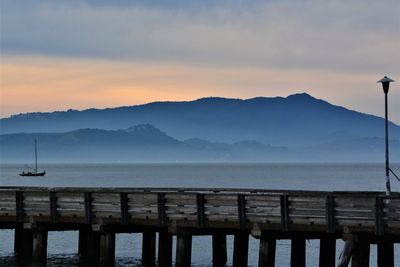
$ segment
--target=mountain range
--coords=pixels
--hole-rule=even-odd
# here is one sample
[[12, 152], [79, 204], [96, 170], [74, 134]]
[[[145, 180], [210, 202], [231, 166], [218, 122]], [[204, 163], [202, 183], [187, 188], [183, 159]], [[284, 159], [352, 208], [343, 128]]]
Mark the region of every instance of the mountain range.
[[[260, 97], [244, 100], [209, 97], [192, 101], [176, 102], [156, 102], [142, 105], [104, 109], [72, 110], [60, 112], [19, 114], [0, 120], [0, 158], [2, 162], [11, 162], [28, 160], [33, 158], [32, 139], [38, 138], [43, 161], [129, 162], [202, 161], [296, 161], [300, 162], [309, 161], [380, 161], [383, 157], [383, 148], [384, 120], [378, 117], [346, 109], [303, 93], [289, 96], [270, 98]], [[400, 126], [390, 122], [391, 158], [400, 160]]]

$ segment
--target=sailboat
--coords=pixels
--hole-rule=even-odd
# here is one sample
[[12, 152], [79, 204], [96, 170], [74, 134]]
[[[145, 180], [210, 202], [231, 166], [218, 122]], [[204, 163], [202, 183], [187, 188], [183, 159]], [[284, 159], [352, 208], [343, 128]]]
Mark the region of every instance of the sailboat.
[[33, 168], [27, 165], [25, 165], [34, 171], [28, 171], [26, 172], [24, 171], [18, 175], [23, 176], [44, 176], [46, 173], [46, 171], [40, 172], [38, 172], [37, 161], [37, 139], [34, 140], [35, 148], [35, 168]]

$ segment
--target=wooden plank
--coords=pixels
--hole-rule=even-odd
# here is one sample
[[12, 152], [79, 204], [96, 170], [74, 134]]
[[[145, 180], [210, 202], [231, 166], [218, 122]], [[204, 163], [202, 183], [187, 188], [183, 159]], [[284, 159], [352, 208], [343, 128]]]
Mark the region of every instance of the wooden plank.
[[361, 218], [369, 220], [375, 220], [375, 213], [376, 212], [372, 211], [367, 212], [354, 210], [355, 211], [343, 211], [335, 210], [335, 214], [337, 218], [350, 218], [348, 219], [355, 218]]
[[238, 216], [228, 215], [207, 215], [208, 222], [209, 221], [224, 221], [237, 222], [238, 220]]
[[265, 215], [276, 214], [278, 214], [279, 215], [281, 210], [279, 206], [277, 207], [262, 207], [250, 208], [246, 208], [246, 213], [257, 213]]
[[339, 208], [361, 209], [365, 209], [365, 208], [369, 209], [373, 209], [375, 205], [375, 200], [372, 200], [372, 198], [349, 198], [351, 197], [346, 198], [342, 198], [336, 197], [335, 200], [335, 206]]
[[63, 220], [61, 219], [67, 217], [84, 218], [85, 217], [85, 213], [84, 212], [80, 212], [65, 210], [61, 210], [63, 211], [59, 211], [59, 220]]
[[84, 210], [85, 208], [85, 204], [83, 203], [63, 203], [57, 202], [57, 208], [58, 210], [63, 209], [67, 209]]
[[225, 213], [234, 214], [238, 215], [238, 208], [237, 206], [233, 207], [221, 206], [217, 207], [213, 206], [211, 207], [205, 206], [205, 213], [212, 214], [216, 214]]
[[158, 214], [133, 214], [132, 216], [131, 214], [131, 219], [150, 220], [158, 221], [159, 219]]
[[158, 197], [158, 195], [157, 194], [139, 193], [128, 193], [128, 195], [129, 203], [136, 204], [151, 205], [149, 204], [157, 205]]
[[122, 218], [119, 216], [121, 216], [120, 212], [116, 212], [100, 211], [102, 212], [98, 211], [100, 212], [94, 212], [93, 215], [95, 218], [120, 218], [118, 219]]
[[6, 202], [0, 203], [0, 209], [3, 208], [14, 208], [12, 209], [16, 210], [16, 203], [15, 201], [13, 202]]
[[186, 221], [190, 221], [197, 222], [197, 214], [169, 214], [171, 215], [167, 215], [168, 220], [179, 221], [181, 220]]
[[132, 214], [137, 213], [151, 213], [158, 214], [158, 207], [129, 207], [128, 209], [128, 213], [132, 215]]

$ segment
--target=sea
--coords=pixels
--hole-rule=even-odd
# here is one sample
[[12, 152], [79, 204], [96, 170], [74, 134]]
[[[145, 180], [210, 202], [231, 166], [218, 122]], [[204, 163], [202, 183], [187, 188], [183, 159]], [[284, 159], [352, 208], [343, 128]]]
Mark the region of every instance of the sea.
[[[331, 191], [376, 191], [385, 192], [385, 169], [384, 164], [323, 163], [313, 164], [308, 163], [284, 164], [256, 163], [207, 163], [111, 164], [40, 164], [40, 170], [46, 170], [46, 177], [21, 177], [17, 174], [23, 170], [24, 164], [0, 164], [0, 186], [76, 187], [123, 187], [134, 188], [151, 187], [174, 188], [227, 188], [312, 190]], [[83, 266], [77, 254], [78, 234], [75, 230], [62, 232], [49, 232], [48, 241], [48, 256], [47, 267], [64, 266]], [[116, 241], [116, 257], [115, 266], [124, 267], [128, 266], [137, 267], [143, 266], [141, 262], [141, 234], [117, 234]], [[207, 236], [193, 237], [192, 252], [192, 266], [212, 267], [211, 237]], [[0, 266], [18, 266], [13, 254], [13, 230], [0, 230]], [[276, 266], [290, 266], [290, 240], [277, 240]], [[319, 256], [319, 240], [307, 240], [306, 245], [306, 258], [307, 266], [318, 266]], [[258, 241], [250, 236], [249, 251], [249, 266], [258, 266]], [[233, 237], [229, 235], [227, 239], [228, 259], [227, 266], [232, 266]], [[371, 244], [370, 266], [376, 266], [376, 246]], [[395, 266], [400, 267], [400, 244], [395, 244]], [[393, 178], [391, 182], [392, 191], [400, 192], [400, 182]], [[341, 251], [343, 244], [342, 240], [337, 240], [337, 260]], [[390, 165], [394, 173], [400, 173], [400, 163]]]

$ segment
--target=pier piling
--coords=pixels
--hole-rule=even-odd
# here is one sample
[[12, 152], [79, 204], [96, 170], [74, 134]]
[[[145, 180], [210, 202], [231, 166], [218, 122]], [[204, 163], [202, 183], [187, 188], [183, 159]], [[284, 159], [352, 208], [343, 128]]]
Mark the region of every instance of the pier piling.
[[99, 243], [100, 241], [99, 248], [99, 266], [113, 266], [115, 261], [115, 233], [109, 232], [100, 232], [99, 235]]
[[306, 265], [306, 239], [301, 236], [297, 236], [292, 238], [291, 243], [291, 267], [305, 267]]
[[227, 261], [227, 254], [226, 239], [226, 235], [224, 234], [216, 233], [212, 235], [212, 246], [213, 250], [212, 252], [213, 262], [213, 266], [219, 267], [220, 266], [225, 266], [225, 265]]
[[336, 238], [335, 236], [331, 234], [327, 234], [327, 235], [321, 238], [320, 241], [320, 247], [319, 262], [319, 266], [330, 267], [335, 267], [336, 249]]
[[192, 235], [188, 233], [178, 233], [177, 237], [176, 254], [176, 267], [190, 267], [191, 263], [192, 243]]
[[271, 237], [266, 234], [262, 234], [260, 238], [259, 253], [259, 267], [275, 267], [275, 263], [276, 243], [276, 239], [273, 237]]
[[39, 229], [34, 229], [32, 235], [32, 261], [36, 263], [41, 263], [46, 262], [47, 256], [47, 249], [48, 231]]
[[166, 228], [165, 229], [161, 229], [159, 232], [158, 253], [158, 265], [161, 267], [168, 267], [172, 266], [172, 252], [173, 240], [172, 236], [168, 231]]
[[156, 246], [156, 232], [152, 231], [145, 231], [143, 232], [142, 241], [142, 261], [144, 265], [149, 265], [154, 264], [155, 260]]
[[384, 240], [379, 240], [377, 246], [377, 251], [378, 257], [377, 262], [378, 267], [393, 267], [394, 265], [394, 246], [393, 242]]
[[249, 237], [249, 233], [246, 231], [241, 231], [237, 233], [235, 233], [234, 238], [233, 260], [233, 267], [238, 267], [247, 266], [248, 264], [248, 253]]

